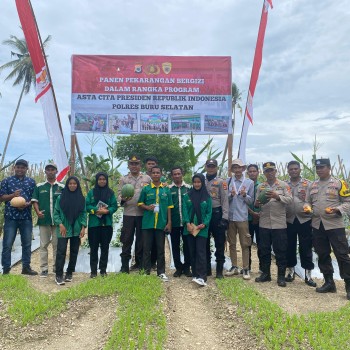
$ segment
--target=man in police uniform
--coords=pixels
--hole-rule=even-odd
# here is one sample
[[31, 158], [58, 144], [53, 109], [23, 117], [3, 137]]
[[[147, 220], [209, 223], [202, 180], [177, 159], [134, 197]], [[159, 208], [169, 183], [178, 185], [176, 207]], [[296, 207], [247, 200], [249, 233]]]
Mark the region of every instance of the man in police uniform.
[[[174, 207], [171, 211], [172, 221], [172, 229], [170, 234], [172, 251], [173, 258], [176, 270], [173, 276], [176, 277], [180, 277], [184, 273], [188, 277], [192, 277], [190, 270], [190, 257], [189, 250], [187, 244], [187, 240], [183, 238], [183, 233], [182, 208], [182, 196], [187, 193], [190, 188], [190, 186], [183, 181], [183, 169], [180, 167], [173, 167], [171, 170], [171, 176], [173, 181], [169, 186], [172, 197]], [[180, 237], [183, 243], [184, 263], [181, 262], [180, 253]]]
[[306, 193], [311, 183], [308, 179], [304, 179], [300, 176], [301, 172], [300, 163], [294, 160], [288, 163], [287, 168], [290, 178], [288, 182], [287, 182], [291, 189], [293, 198], [292, 203], [287, 206], [287, 236], [288, 240], [287, 249], [287, 273], [286, 282], [292, 282], [295, 277], [295, 272], [294, 268], [297, 263], [297, 237], [299, 242], [299, 251], [301, 263], [301, 267], [305, 269], [305, 283], [310, 286], [316, 287], [316, 283], [312, 279], [311, 272], [314, 268], [312, 249], [312, 238], [311, 217], [311, 213], [304, 212], [303, 207], [305, 203]]
[[48, 163], [45, 167], [46, 182], [38, 183], [35, 187], [31, 201], [32, 201], [34, 209], [38, 217], [37, 223], [39, 227], [40, 237], [40, 264], [41, 272], [40, 277], [48, 277], [48, 247], [50, 243], [52, 243], [53, 257], [53, 272], [55, 272], [55, 268], [57, 247], [57, 242], [56, 227], [53, 221], [53, 213], [56, 201], [58, 197], [61, 193], [65, 185], [57, 181], [56, 182], [57, 169], [57, 165], [53, 163]]
[[228, 206], [227, 183], [221, 178], [217, 176], [218, 164], [216, 159], [208, 159], [205, 164], [206, 176], [206, 188], [212, 199], [212, 216], [209, 227], [207, 245], [207, 276], [211, 276], [211, 262], [210, 239], [211, 234], [214, 238], [215, 243], [216, 269], [216, 278], [223, 278], [223, 268], [225, 261], [224, 249], [225, 247], [225, 231], [228, 225]]
[[[277, 172], [276, 167], [274, 162], [267, 162], [263, 164], [263, 171], [267, 181], [260, 184], [257, 189], [255, 206], [261, 208], [259, 223], [261, 269], [262, 271], [261, 275], [255, 279], [255, 282], [264, 282], [271, 281], [271, 275], [270, 271], [271, 261], [271, 244], [275, 254], [278, 271], [277, 285], [281, 287], [286, 287], [285, 275], [287, 262], [287, 241], [286, 206], [292, 202], [292, 197], [290, 187], [283, 181], [279, 180], [276, 176]], [[266, 191], [266, 196], [268, 200], [267, 204], [262, 204], [259, 200], [259, 196], [262, 191]]]
[[[143, 252], [143, 247], [141, 227], [143, 214], [144, 210], [137, 205], [138, 199], [142, 188], [151, 182], [151, 178], [147, 175], [141, 173], [141, 161], [139, 157], [134, 155], [129, 158], [128, 167], [130, 171], [128, 175], [121, 177], [118, 189], [118, 199], [124, 208], [123, 219], [123, 225], [120, 240], [122, 244], [121, 260], [122, 264], [120, 272], [129, 273], [129, 261], [131, 258], [131, 250], [134, 239], [134, 235], [136, 232], [135, 251], [135, 264], [130, 269], [137, 269], [141, 267]], [[134, 186], [134, 196], [131, 198], [121, 198], [121, 189], [126, 184], [130, 184]]]
[[306, 197], [306, 203], [304, 207], [307, 210], [310, 205], [312, 210], [313, 243], [315, 250], [318, 255], [318, 264], [320, 269], [324, 276], [325, 281], [323, 285], [315, 290], [319, 293], [336, 292], [336, 287], [333, 278], [333, 268], [330, 254], [332, 249], [336, 257], [339, 267], [340, 275], [345, 281], [347, 299], [350, 300], [350, 266], [349, 247], [345, 232], [344, 222], [342, 215], [349, 212], [350, 208], [350, 193], [349, 188], [345, 181], [334, 178], [331, 174], [331, 165], [329, 159], [317, 159], [315, 163], [316, 167], [316, 172], [319, 178], [311, 184]]

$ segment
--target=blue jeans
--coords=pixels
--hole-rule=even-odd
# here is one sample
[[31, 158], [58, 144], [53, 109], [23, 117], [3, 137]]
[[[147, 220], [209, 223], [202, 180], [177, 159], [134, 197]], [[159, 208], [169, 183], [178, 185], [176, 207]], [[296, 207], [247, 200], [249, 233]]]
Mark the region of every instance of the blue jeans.
[[32, 230], [32, 220], [14, 220], [5, 218], [4, 231], [3, 241], [2, 260], [3, 271], [10, 270], [11, 266], [11, 253], [12, 247], [16, 237], [17, 229], [19, 229], [21, 238], [22, 248], [22, 267], [30, 267], [31, 257]]

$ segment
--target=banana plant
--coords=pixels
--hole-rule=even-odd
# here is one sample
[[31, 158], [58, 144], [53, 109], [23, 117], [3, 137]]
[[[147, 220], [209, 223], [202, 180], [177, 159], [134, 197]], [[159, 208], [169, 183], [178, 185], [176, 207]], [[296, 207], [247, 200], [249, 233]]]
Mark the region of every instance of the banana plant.
[[191, 131], [190, 142], [188, 142], [189, 158], [192, 171], [193, 174], [197, 173], [199, 170], [203, 168], [203, 166], [202, 166], [195, 170], [195, 168], [199, 162], [199, 158], [210, 146], [213, 140], [213, 138], [209, 138], [209, 139], [198, 153], [195, 152], [194, 140], [194, 136], [192, 132]]

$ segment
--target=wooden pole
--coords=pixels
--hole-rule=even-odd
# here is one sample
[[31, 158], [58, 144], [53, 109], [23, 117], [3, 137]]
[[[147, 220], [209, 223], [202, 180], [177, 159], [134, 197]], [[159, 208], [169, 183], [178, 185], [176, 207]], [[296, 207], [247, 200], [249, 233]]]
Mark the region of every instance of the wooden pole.
[[70, 168], [69, 175], [72, 176], [75, 174], [75, 165], [76, 159], [75, 154], [76, 142], [76, 138], [74, 133], [72, 133], [71, 136], [70, 158], [69, 165], [70, 163]]

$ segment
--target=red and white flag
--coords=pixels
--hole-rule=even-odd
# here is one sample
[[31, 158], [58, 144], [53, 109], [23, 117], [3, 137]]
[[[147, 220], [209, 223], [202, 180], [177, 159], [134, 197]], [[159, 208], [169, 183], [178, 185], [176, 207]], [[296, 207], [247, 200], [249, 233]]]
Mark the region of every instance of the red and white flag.
[[65, 147], [62, 133], [60, 129], [58, 116], [55, 104], [51, 83], [48, 75], [43, 52], [40, 43], [34, 17], [29, 0], [16, 0], [16, 4], [18, 13], [24, 34], [31, 59], [36, 76], [36, 94], [35, 103], [40, 99], [42, 104], [45, 123], [54, 162], [57, 164], [59, 172], [57, 178], [58, 181], [62, 180], [68, 172], [69, 168], [68, 160]]
[[255, 52], [250, 82], [245, 113], [242, 130], [241, 139], [239, 147], [239, 153], [237, 157], [245, 161], [246, 155], [246, 141], [249, 123], [253, 124], [253, 101], [255, 90], [259, 75], [260, 67], [261, 67], [263, 50], [264, 40], [267, 23], [269, 6], [273, 9], [272, 0], [264, 0], [261, 18], [258, 35]]

